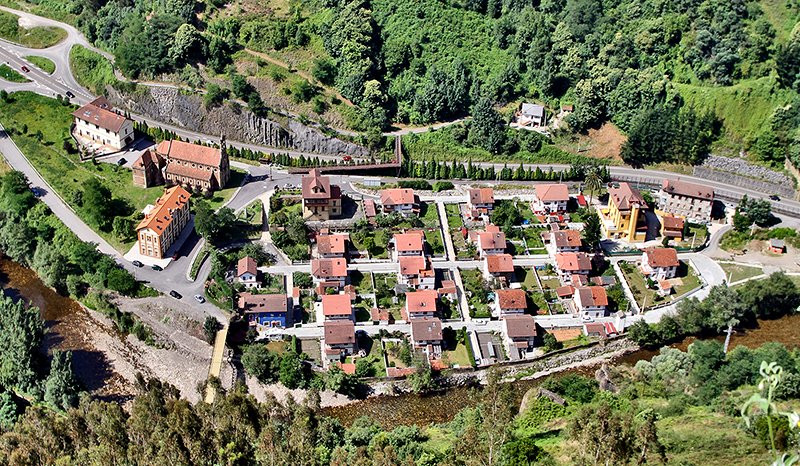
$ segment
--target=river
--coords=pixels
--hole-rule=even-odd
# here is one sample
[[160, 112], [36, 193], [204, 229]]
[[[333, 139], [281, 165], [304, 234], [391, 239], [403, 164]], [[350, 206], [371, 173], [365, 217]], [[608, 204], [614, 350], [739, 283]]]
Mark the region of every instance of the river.
[[[387, 429], [400, 425], [414, 424], [419, 426], [450, 421], [462, 408], [474, 406], [479, 402], [479, 389], [462, 387], [457, 387], [432, 395], [405, 394], [398, 396], [383, 396], [371, 398], [357, 403], [323, 409], [324, 413], [337, 418], [347, 426], [360, 416], [369, 416]], [[759, 321], [759, 328], [733, 334], [730, 345], [731, 349], [740, 345], [755, 348], [769, 341], [776, 341], [784, 344], [788, 347], [800, 347], [800, 313], [775, 320]], [[611, 364], [624, 364], [633, 365], [639, 360], [649, 360], [659, 351], [639, 350], [612, 360]], [[540, 384], [544, 379], [510, 382], [516, 405], [520, 403], [523, 396], [529, 389]], [[569, 370], [561, 373], [581, 373], [592, 377], [597, 366]], [[671, 346], [684, 350], [697, 338], [689, 337]], [[717, 340], [724, 341], [724, 336], [719, 336]], [[560, 377], [557, 373], [549, 377]]]

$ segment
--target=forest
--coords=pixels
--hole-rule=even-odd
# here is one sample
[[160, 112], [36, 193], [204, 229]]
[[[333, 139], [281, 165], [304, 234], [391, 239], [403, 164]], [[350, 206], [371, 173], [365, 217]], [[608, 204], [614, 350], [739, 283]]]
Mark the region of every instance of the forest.
[[[169, 72], [196, 78], [198, 65], [211, 73], [211, 77], [229, 76], [233, 92], [247, 101], [253, 96], [255, 113], [264, 111], [263, 103], [231, 70], [239, 50], [250, 50], [278, 57], [304, 56], [300, 68], [313, 76], [317, 85], [332, 86], [356, 106], [349, 123], [363, 132], [388, 127], [394, 122], [422, 125], [472, 115], [475, 121], [464, 123], [469, 137], [460, 144], [479, 146], [494, 154], [509, 153], [518, 148], [503, 147], [506, 138], [502, 123], [522, 100], [543, 103], [551, 114], [567, 103], [576, 109], [568, 118], [570, 130], [580, 132], [609, 121], [630, 137], [621, 157], [634, 165], [667, 161], [691, 164], [700, 162], [718, 137], [752, 151], [762, 162], [779, 166], [785, 158], [800, 159], [797, 129], [800, 83], [800, 30], [796, 27], [800, 1], [686, 0], [676, 2], [611, 0], [324, 0], [253, 3], [242, 0], [226, 4], [218, 1], [172, 0], [157, 2], [142, 0], [125, 1], [45, 0], [38, 9], [74, 22], [95, 44], [116, 54], [116, 63], [128, 77], [155, 77]], [[315, 88], [304, 82], [286, 89], [294, 98], [310, 100]]]

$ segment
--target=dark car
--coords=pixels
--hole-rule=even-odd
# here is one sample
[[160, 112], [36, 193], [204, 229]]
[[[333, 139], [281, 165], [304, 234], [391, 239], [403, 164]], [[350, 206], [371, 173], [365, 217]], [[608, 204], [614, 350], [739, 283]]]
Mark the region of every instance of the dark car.
[[70, 98], [74, 98], [75, 96], [71, 91], [67, 91], [66, 94], [66, 96]]
[[127, 162], [128, 161], [124, 158], [121, 158], [116, 162], [118, 166], [122, 166], [126, 164]]
[[181, 299], [182, 297], [182, 295], [176, 291], [175, 290], [171, 290], [169, 293], [170, 296], [176, 299]]
[[770, 199], [774, 201], [780, 201], [781, 199], [778, 195], [774, 194], [772, 195], [770, 195], [769, 198]]
[[21, 68], [21, 70], [27, 73], [30, 72], [30, 69], [26, 66], [23, 65]]
[[151, 268], [156, 271], [161, 271], [164, 269], [161, 266], [157, 265], [153, 265]]
[[137, 260], [133, 260], [135, 261], [132, 261], [132, 264], [137, 267], [143, 267], [143, 263]]

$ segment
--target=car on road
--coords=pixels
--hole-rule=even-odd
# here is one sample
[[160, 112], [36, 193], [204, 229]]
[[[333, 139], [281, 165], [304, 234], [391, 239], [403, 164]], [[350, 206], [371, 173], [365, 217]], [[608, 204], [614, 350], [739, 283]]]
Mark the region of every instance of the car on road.
[[120, 158], [116, 163], [118, 166], [122, 166], [126, 164], [127, 162], [127, 160], [123, 157], [124, 158]]
[[135, 260], [131, 263], [136, 267], [143, 267], [143, 263], [137, 260]]
[[151, 267], [151, 269], [157, 271], [163, 271], [163, 268], [160, 266], [156, 264]]
[[203, 303], [205, 302], [205, 298], [201, 295], [197, 294], [199, 295], [195, 295], [194, 298], [197, 302], [202, 304]]
[[775, 201], [779, 201], [782, 199], [776, 194], [774, 194], [769, 196], [769, 199]]
[[30, 72], [30, 69], [26, 66], [23, 65], [21, 68], [22, 71], [27, 73]]
[[352, 157], [349, 155], [344, 155], [342, 158], [342, 159], [344, 162], [348, 162], [352, 160]]
[[181, 299], [182, 297], [182, 295], [176, 291], [174, 290], [170, 290], [169, 295], [174, 298], [177, 299]]
[[73, 92], [69, 91], [70, 90], [66, 91], [66, 96], [70, 98], [74, 98], [75, 96]]

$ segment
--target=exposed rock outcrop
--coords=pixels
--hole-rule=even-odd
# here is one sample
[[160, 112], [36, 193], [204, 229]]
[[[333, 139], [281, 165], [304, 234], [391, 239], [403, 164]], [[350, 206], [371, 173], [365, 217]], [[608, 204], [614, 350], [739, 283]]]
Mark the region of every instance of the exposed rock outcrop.
[[369, 150], [357, 144], [325, 135], [319, 130], [289, 118], [280, 118], [281, 121], [258, 117], [237, 103], [229, 102], [221, 106], [208, 110], [204, 107], [201, 96], [188, 94], [170, 87], [140, 87], [138, 92], [131, 94], [123, 94], [116, 89], [108, 88], [109, 98], [113, 104], [149, 118], [195, 131], [212, 135], [225, 135], [228, 139], [272, 147], [290, 149], [298, 151], [326, 154], [347, 154], [355, 156], [369, 156]]

